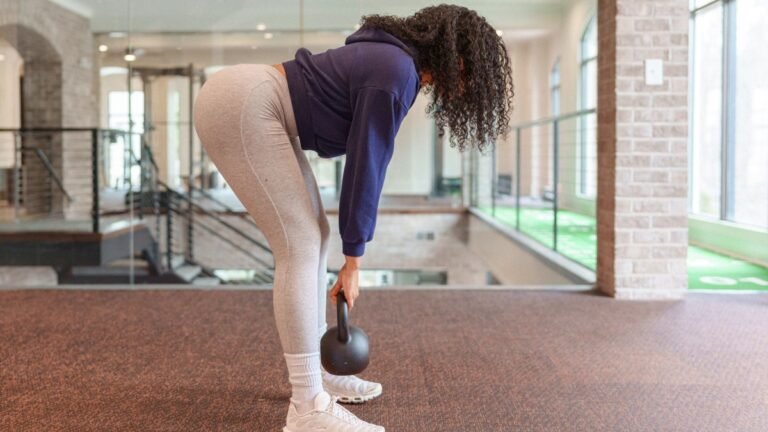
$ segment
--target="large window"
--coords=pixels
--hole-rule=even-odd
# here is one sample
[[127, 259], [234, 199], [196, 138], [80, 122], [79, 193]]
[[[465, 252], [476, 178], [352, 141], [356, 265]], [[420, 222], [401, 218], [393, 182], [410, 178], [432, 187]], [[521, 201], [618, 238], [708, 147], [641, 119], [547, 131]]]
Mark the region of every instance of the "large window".
[[[579, 133], [577, 161], [577, 191], [579, 195], [590, 198], [596, 196], [596, 115], [586, 115], [579, 118]], [[580, 62], [579, 89], [578, 98], [580, 111], [595, 108], [597, 100], [597, 38], [596, 17], [593, 15], [588, 22], [582, 36], [580, 46]]]
[[692, 213], [763, 228], [768, 227], [768, 122], [768, 82], [765, 78], [765, 71], [768, 66], [768, 56], [757, 55], [768, 43], [768, 31], [765, 26], [765, 19], [768, 15], [768, 2], [760, 0], [694, 0], [691, 5], [691, 123], [691, 190], [690, 209]]
[[722, 120], [722, 47], [722, 8], [718, 2], [697, 12], [694, 23], [695, 29], [692, 33], [692, 69], [694, 77], [692, 81], [693, 94], [691, 135], [694, 144], [691, 150], [691, 170], [690, 177], [693, 181], [690, 196], [691, 212], [719, 218], [720, 207]]
[[560, 66], [560, 59], [558, 58], [555, 62], [551, 70], [550, 75], [550, 98], [551, 112], [553, 116], [559, 115], [560, 111], [560, 93], [561, 89]]
[[728, 193], [729, 201], [727, 218], [736, 222], [764, 227], [768, 227], [768, 75], [768, 56], [764, 51], [768, 43], [768, 31], [765, 24], [768, 19], [768, 3], [764, 0], [739, 0], [732, 3], [733, 23], [731, 48], [733, 64], [732, 92], [732, 139], [733, 144], [731, 163], [732, 178]]
[[[560, 58], [557, 58], [550, 72], [550, 110], [552, 116], [558, 116], [560, 113], [561, 87]], [[553, 190], [554, 178], [554, 169], [547, 169], [547, 184], [545, 189], [549, 191]], [[548, 146], [548, 160], [552, 158], [554, 154], [554, 136], [550, 135]]]
[[[116, 188], [126, 188], [129, 180], [134, 186], [139, 185], [141, 172], [139, 166], [132, 166], [128, 163], [130, 156], [123, 140], [116, 140], [109, 143], [107, 158], [109, 162], [106, 168], [107, 185]], [[112, 129], [129, 130], [128, 91], [110, 91], [108, 95], [108, 127]], [[144, 93], [140, 91], [132, 91], [130, 115], [133, 125], [133, 133], [143, 133], [144, 123]], [[132, 135], [132, 152], [137, 157], [141, 156], [141, 140], [139, 135]], [[127, 166], [131, 166], [130, 179], [127, 178]]]
[[[111, 91], [108, 95], [108, 127], [114, 129], [125, 130], [129, 130], [129, 112], [128, 91]], [[139, 133], [143, 132], [144, 120], [143, 112], [144, 106], [143, 91], [133, 91], [130, 105], [132, 113], [131, 116], [133, 123], [133, 131]]]

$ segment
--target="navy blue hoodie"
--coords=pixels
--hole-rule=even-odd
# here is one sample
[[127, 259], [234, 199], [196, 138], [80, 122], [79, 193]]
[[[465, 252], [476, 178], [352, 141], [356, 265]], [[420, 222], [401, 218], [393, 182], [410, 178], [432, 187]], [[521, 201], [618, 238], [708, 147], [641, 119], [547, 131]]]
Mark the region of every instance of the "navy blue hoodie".
[[372, 241], [376, 223], [377, 211], [387, 167], [394, 151], [394, 139], [403, 119], [414, 102], [420, 89], [420, 77], [414, 57], [416, 53], [413, 46], [380, 29], [361, 29], [347, 37], [343, 46], [315, 54], [304, 48], [298, 49], [293, 60], [283, 62], [301, 145], [304, 150], [315, 150], [320, 157], [329, 158], [346, 154], [346, 161], [342, 179], [339, 207], [339, 228], [342, 240], [342, 252], [348, 256], [363, 256], [366, 242]]

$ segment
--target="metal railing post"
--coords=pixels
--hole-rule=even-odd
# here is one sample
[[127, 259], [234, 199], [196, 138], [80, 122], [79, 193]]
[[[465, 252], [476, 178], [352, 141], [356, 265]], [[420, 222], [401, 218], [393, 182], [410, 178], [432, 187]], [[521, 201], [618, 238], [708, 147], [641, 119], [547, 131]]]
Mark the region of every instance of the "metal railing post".
[[515, 185], [516, 190], [515, 195], [516, 222], [515, 225], [516, 230], [520, 231], [520, 198], [521, 160], [521, 128], [517, 127], [516, 130], [516, 162]]
[[553, 249], [558, 250], [558, 202], [559, 196], [558, 192], [559, 176], [559, 135], [558, 120], [553, 120], [553, 179]]
[[158, 267], [160, 267], [161, 258], [160, 251], [161, 226], [160, 213], [160, 199], [156, 180], [157, 172], [153, 170], [150, 170], [152, 194], [153, 200], [153, 211], [155, 218], [155, 243], [153, 248], [154, 250], [154, 258], [158, 263]]
[[172, 248], [173, 232], [173, 212], [172, 210], [174, 197], [170, 190], [165, 189], [166, 199], [166, 254], [167, 270], [172, 272], [172, 258], [173, 252]]
[[100, 219], [99, 210], [100, 206], [99, 197], [99, 147], [100, 138], [98, 129], [91, 129], [92, 147], [91, 146], [92, 161], [92, 208], [91, 212], [92, 216], [92, 231], [97, 234], [100, 230]]
[[496, 215], [496, 199], [497, 177], [496, 145], [497, 144], [493, 143], [492, 154], [492, 177], [491, 192], [492, 216], [495, 217]]
[[13, 191], [14, 195], [13, 199], [14, 203], [14, 222], [19, 222], [19, 217], [21, 200], [22, 162], [22, 141], [20, 132], [14, 132], [14, 180]]
[[195, 134], [193, 121], [194, 115], [193, 107], [194, 93], [194, 69], [193, 64], [189, 64], [188, 69], [189, 83], [188, 92], [189, 102], [188, 111], [189, 157], [188, 192], [189, 202], [187, 207], [188, 215], [187, 213], [186, 257], [189, 262], [194, 262], [193, 240], [194, 230], [194, 211], [193, 207], [194, 191], [194, 134]]
[[139, 180], [138, 207], [139, 209], [138, 218], [143, 221], [144, 195], [145, 175], [146, 177], [144, 159], [145, 161], [144, 138], [143, 135], [140, 139], [141, 142], [139, 158], [137, 163], [139, 170]]

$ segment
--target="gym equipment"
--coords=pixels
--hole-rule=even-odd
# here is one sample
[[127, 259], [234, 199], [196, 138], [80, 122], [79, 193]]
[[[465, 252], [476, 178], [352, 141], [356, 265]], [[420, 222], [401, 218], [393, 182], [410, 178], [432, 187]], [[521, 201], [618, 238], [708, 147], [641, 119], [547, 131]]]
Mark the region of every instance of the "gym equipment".
[[359, 328], [349, 325], [348, 316], [348, 306], [342, 290], [337, 295], [337, 325], [327, 330], [321, 339], [321, 362], [326, 371], [335, 375], [352, 375], [362, 372], [369, 365], [369, 340], [367, 334]]

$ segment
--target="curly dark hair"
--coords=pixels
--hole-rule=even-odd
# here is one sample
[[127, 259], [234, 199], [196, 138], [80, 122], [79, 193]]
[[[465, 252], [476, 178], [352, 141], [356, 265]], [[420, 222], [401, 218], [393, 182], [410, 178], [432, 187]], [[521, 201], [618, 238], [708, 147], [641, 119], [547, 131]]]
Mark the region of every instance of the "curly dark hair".
[[385, 31], [413, 46], [418, 51], [413, 54], [418, 71], [428, 71], [433, 78], [432, 83], [424, 86], [422, 92], [433, 96], [425, 111], [435, 118], [437, 127], [441, 129], [447, 126], [450, 130], [450, 145], [463, 151], [468, 147], [476, 147], [482, 153], [486, 145], [495, 143], [497, 136], [507, 134], [512, 107], [512, 98], [514, 94], [511, 65], [504, 42], [484, 17], [465, 7], [454, 5], [442, 4], [423, 8], [411, 16], [403, 18], [395, 16], [374, 14], [361, 17], [361, 28], [377, 28]]

